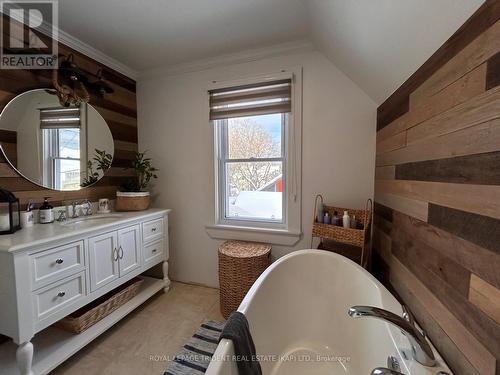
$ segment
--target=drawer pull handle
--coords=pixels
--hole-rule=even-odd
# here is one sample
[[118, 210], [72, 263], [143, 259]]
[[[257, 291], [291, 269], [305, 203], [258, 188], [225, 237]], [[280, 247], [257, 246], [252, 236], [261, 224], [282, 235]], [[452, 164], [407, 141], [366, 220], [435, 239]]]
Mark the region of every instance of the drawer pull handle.
[[115, 247], [113, 250], [113, 260], [116, 261], [118, 260], [118, 251]]
[[154, 227], [150, 230], [153, 232], [155, 232], [157, 228]]
[[64, 297], [66, 293], [63, 291], [59, 291], [61, 292], [58, 292], [57, 296], [60, 297]]
[[120, 244], [118, 252], [119, 256], [119, 259], [123, 259], [124, 253], [124, 252], [121, 245]]
[[156, 253], [157, 251], [156, 247], [155, 249], [152, 250], [152, 253]]
[[57, 264], [61, 264], [65, 261], [63, 259], [59, 258], [57, 259], [56, 259], [55, 263]]

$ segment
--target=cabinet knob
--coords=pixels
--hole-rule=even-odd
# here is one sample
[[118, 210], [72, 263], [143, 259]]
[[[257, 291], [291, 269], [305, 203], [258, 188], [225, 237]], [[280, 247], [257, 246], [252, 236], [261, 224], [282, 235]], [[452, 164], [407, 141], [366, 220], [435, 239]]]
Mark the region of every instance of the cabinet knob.
[[154, 227], [150, 230], [153, 232], [155, 232], [157, 228], [155, 227]]
[[63, 259], [59, 258], [57, 259], [56, 259], [55, 263], [57, 264], [61, 264], [65, 261]]
[[156, 253], [157, 249], [156, 248], [152, 250], [152, 253]]
[[57, 296], [60, 297], [64, 297], [66, 293], [63, 291], [59, 291], [61, 292], [58, 292]]
[[121, 245], [120, 244], [118, 251], [118, 253], [119, 259], [123, 259], [124, 253]]
[[113, 260], [116, 261], [118, 260], [118, 251], [115, 247], [113, 250]]

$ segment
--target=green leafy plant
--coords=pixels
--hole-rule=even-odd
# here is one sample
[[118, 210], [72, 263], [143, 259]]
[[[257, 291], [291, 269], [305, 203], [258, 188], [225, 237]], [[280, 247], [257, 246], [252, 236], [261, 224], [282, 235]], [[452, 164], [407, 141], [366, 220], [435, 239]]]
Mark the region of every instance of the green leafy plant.
[[[104, 150], [95, 149], [95, 155], [92, 159], [87, 162], [87, 177], [84, 178], [81, 184], [82, 188], [83, 187], [89, 186], [95, 183], [99, 180], [100, 175], [99, 171], [101, 171], [104, 176], [105, 171], [111, 167], [112, 159], [112, 155], [108, 153]], [[94, 161], [96, 165], [96, 170], [94, 170]]]
[[134, 176], [129, 179], [121, 185], [120, 190], [123, 192], [140, 192], [146, 190], [147, 187], [152, 179], [158, 178], [155, 172], [159, 170], [153, 166], [150, 158], [145, 157], [146, 152], [137, 152], [134, 158], [131, 162], [131, 167], [134, 172]]

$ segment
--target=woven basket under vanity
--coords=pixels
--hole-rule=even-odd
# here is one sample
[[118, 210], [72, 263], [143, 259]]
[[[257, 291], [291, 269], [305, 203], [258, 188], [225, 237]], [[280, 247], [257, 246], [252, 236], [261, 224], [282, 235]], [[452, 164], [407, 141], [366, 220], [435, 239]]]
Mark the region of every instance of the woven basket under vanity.
[[143, 281], [143, 279], [136, 277], [112, 291], [97, 299], [93, 302], [59, 321], [55, 325], [68, 331], [77, 334], [81, 333], [95, 324], [116, 310], [134, 297], [136, 296]]
[[231, 240], [223, 243], [219, 248], [219, 272], [220, 294], [220, 307], [222, 315], [227, 319], [232, 312], [237, 310], [238, 307], [251, 286], [264, 270], [270, 265], [271, 245], [267, 244]]

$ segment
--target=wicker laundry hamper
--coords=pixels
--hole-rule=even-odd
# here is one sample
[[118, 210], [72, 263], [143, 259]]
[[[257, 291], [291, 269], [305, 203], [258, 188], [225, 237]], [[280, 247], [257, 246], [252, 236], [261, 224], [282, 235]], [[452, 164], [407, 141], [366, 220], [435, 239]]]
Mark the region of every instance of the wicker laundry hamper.
[[220, 307], [222, 315], [227, 319], [232, 312], [236, 311], [242, 300], [254, 282], [266, 268], [270, 265], [271, 245], [258, 243], [231, 240], [223, 243], [219, 248], [219, 272], [220, 294]]

